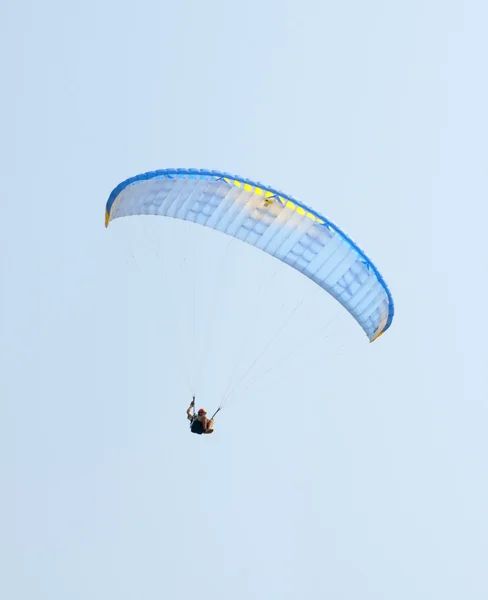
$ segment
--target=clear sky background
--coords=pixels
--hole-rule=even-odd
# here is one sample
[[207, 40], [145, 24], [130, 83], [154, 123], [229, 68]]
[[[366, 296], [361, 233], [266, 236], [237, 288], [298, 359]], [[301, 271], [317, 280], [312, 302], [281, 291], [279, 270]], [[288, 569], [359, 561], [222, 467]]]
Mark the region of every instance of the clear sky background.
[[[9, 600], [208, 598], [215, 600], [331, 598], [349, 600], [484, 599], [488, 597], [487, 373], [486, 278], [487, 54], [487, 3], [480, 1], [258, 1], [27, 2], [8, 0], [0, 8], [1, 93], [0, 98], [0, 597]], [[175, 166], [222, 169], [280, 188], [327, 215], [364, 248], [391, 286], [397, 313], [390, 331], [372, 345], [345, 311], [299, 274], [249, 247], [197, 226], [163, 219], [121, 219], [104, 229], [104, 205], [112, 188], [126, 178], [148, 170]], [[218, 419], [214, 435], [190, 436], [184, 414], [192, 391], [210, 412], [236, 383], [236, 389]]]

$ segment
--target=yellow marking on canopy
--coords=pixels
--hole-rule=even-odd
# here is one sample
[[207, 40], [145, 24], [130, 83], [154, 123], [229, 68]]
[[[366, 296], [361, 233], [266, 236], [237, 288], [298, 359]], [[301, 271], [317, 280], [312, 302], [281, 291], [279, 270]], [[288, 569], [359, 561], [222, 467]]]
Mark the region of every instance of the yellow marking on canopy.
[[376, 333], [374, 337], [372, 338], [370, 343], [374, 342], [376, 340], [383, 335], [384, 331], [382, 330], [377, 333]]
[[305, 216], [318, 224], [325, 225], [325, 221], [314, 215], [294, 202], [279, 195], [274, 192], [257, 187], [252, 186], [251, 184], [242, 182], [236, 179], [230, 179], [226, 177], [222, 177], [223, 180], [230, 185], [233, 185], [260, 196], [264, 195], [267, 205], [271, 203], [269, 199], [275, 198], [285, 207], [301, 215]]
[[123, 193], [123, 191], [118, 194], [118, 195], [115, 199], [114, 203], [113, 201], [111, 208], [110, 209], [109, 221], [111, 219], [120, 200], [121, 196]]
[[388, 319], [388, 318], [387, 314], [384, 314], [381, 322], [375, 335], [374, 336], [371, 340], [371, 342], [372, 342], [379, 338], [384, 332]]

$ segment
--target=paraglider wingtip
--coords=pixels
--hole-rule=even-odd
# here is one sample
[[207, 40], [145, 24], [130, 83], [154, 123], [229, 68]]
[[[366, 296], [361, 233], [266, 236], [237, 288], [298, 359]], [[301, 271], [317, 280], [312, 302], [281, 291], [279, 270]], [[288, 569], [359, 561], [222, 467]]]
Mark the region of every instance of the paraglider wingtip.
[[370, 343], [372, 343], [377, 340], [377, 339], [383, 335], [384, 331], [384, 330], [378, 333], [373, 337], [370, 339]]
[[105, 228], [107, 228], [109, 224], [110, 219], [110, 215], [109, 215], [108, 211], [105, 211]]

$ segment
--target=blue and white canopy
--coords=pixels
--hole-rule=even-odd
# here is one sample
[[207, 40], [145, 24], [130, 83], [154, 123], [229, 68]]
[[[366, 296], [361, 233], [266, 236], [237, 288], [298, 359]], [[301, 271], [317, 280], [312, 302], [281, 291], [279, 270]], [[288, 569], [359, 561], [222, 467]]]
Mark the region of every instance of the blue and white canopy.
[[304, 204], [278, 191], [246, 179], [220, 172], [194, 169], [165, 169], [139, 175], [122, 182], [112, 191], [106, 206], [106, 226], [116, 218], [133, 215], [151, 215], [171, 217], [194, 222], [230, 235], [256, 247], [289, 265], [311, 279], [343, 305], [362, 327], [372, 342], [390, 327], [394, 312], [394, 303], [387, 285], [374, 265], [358, 247], [337, 227], [323, 216]]

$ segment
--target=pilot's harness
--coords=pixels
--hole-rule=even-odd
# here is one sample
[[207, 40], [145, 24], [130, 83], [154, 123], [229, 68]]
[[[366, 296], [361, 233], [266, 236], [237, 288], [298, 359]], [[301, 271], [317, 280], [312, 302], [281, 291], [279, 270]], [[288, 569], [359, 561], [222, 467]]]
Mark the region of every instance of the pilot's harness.
[[[195, 407], [195, 396], [193, 396], [192, 404], [193, 410], [193, 418], [190, 424], [190, 428], [192, 427], [193, 423], [197, 417]], [[209, 420], [212, 420], [221, 409], [223, 407], [221, 406], [220, 405]]]

